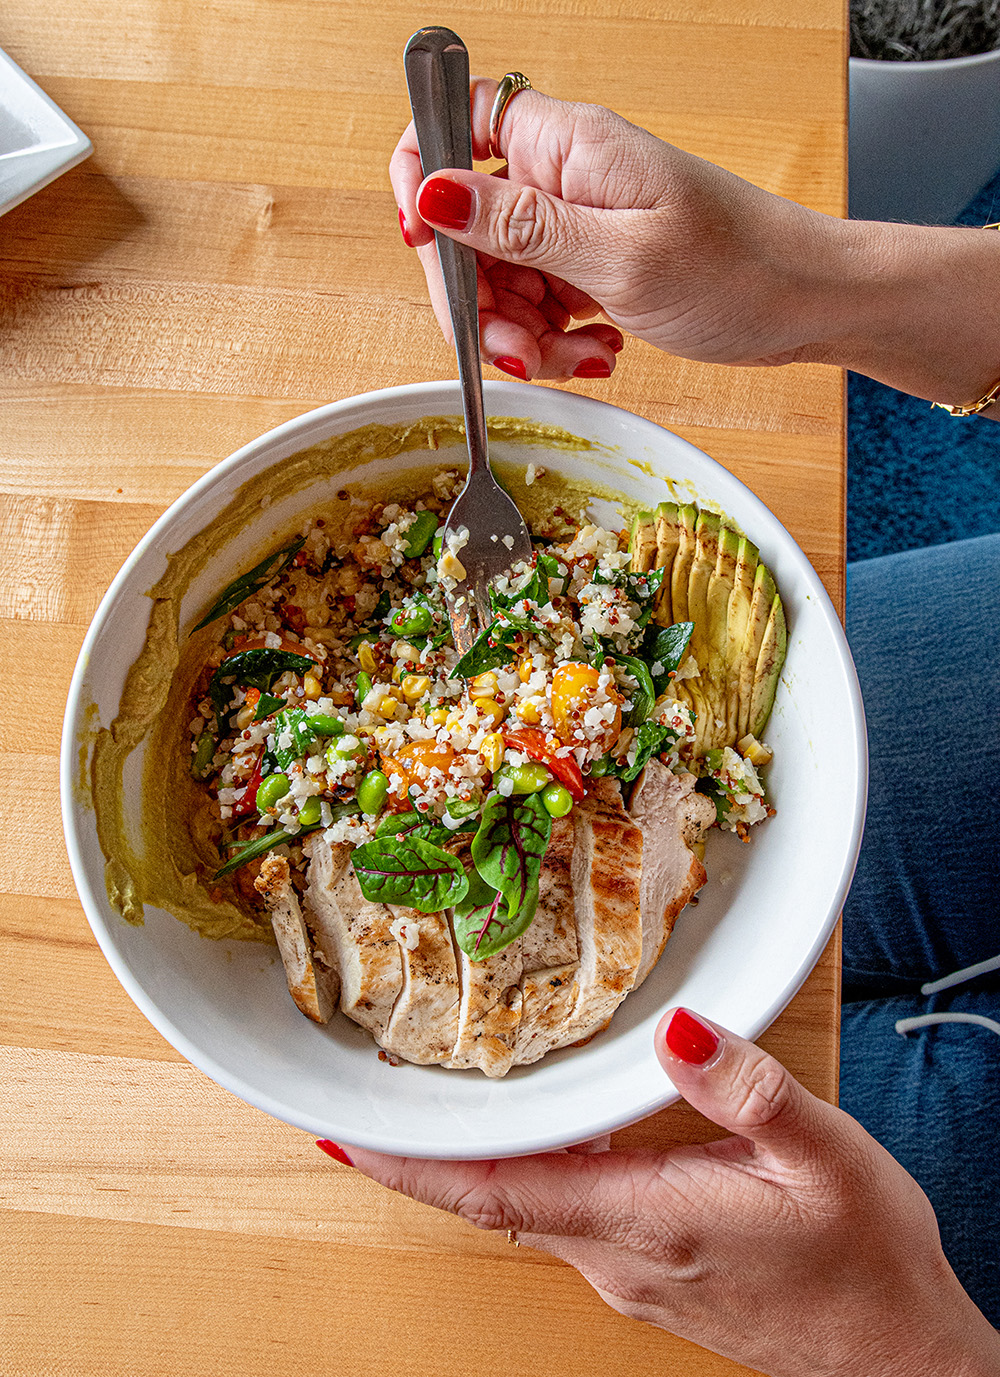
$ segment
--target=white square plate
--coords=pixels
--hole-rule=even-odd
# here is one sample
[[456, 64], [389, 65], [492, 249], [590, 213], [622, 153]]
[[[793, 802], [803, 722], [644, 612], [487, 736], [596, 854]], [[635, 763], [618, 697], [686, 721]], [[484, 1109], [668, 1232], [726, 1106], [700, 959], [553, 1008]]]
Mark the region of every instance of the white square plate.
[[94, 150], [91, 141], [7, 55], [0, 50], [0, 215], [6, 212], [88, 156]]

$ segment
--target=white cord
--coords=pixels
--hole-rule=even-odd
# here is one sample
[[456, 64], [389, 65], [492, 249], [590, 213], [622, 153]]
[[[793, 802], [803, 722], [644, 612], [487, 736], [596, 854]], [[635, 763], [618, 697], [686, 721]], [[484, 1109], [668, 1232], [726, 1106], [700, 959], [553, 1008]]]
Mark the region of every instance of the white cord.
[[1000, 970], [1000, 955], [998, 955], [921, 986], [921, 994], [930, 995], [972, 979], [979, 975], [994, 971]]
[[982, 1015], [961, 1013], [934, 1013], [896, 1020], [895, 1031], [902, 1035], [919, 1028], [944, 1023], [956, 1023], [973, 1024], [984, 1027], [1000, 1035], [1000, 1022]]

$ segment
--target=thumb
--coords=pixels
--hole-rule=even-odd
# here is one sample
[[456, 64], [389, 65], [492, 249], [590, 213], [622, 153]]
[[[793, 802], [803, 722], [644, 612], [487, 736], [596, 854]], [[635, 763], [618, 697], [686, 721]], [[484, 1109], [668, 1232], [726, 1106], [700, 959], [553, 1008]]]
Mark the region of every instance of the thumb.
[[712, 1122], [747, 1140], [786, 1166], [793, 1168], [828, 1152], [844, 1134], [839, 1111], [806, 1090], [781, 1063], [755, 1045], [680, 1007], [665, 1013], [654, 1034], [654, 1048], [659, 1061], [685, 1100]]
[[608, 238], [607, 217], [615, 212], [573, 204], [535, 187], [518, 185], [508, 179], [454, 168], [436, 173], [424, 180], [417, 193], [417, 209], [422, 219], [430, 226], [489, 256], [555, 275], [591, 294], [601, 287], [596, 271], [604, 257], [601, 244]]

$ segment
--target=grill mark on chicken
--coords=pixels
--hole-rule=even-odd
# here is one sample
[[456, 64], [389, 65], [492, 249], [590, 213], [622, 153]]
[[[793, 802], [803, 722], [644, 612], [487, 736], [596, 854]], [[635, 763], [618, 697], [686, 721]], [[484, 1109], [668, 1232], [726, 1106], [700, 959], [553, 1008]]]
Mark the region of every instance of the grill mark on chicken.
[[515, 942], [498, 953], [481, 961], [473, 961], [459, 948], [456, 953], [461, 999], [456, 1042], [447, 1066], [454, 1068], [478, 1067], [490, 1078], [503, 1077], [513, 1064], [515, 1043], [522, 1014], [523, 995], [518, 983], [522, 974], [522, 956], [519, 942]]
[[715, 806], [707, 796], [694, 792], [695, 778], [690, 775], [676, 776], [659, 761], [651, 760], [636, 783], [629, 812], [641, 829], [644, 839], [640, 897], [642, 920], [643, 952], [634, 987], [640, 986], [661, 955], [680, 912], [707, 880], [706, 869], [691, 847], [698, 845], [715, 819]]
[[300, 1011], [315, 1022], [323, 1024], [329, 1021], [336, 1007], [339, 981], [335, 965], [327, 961], [323, 967], [313, 957], [312, 940], [291, 880], [289, 864], [285, 857], [268, 854], [264, 858], [254, 884], [269, 911], [290, 994]]

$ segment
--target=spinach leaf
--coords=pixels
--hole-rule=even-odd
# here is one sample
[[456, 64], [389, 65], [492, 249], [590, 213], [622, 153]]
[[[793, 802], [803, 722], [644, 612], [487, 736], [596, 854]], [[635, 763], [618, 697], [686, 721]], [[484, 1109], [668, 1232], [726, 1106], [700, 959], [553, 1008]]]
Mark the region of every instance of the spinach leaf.
[[505, 666], [514, 658], [510, 650], [516, 635], [514, 627], [504, 627], [498, 620], [494, 621], [477, 636], [469, 650], [459, 659], [450, 673], [449, 678], [471, 678], [490, 669]]
[[289, 670], [302, 673], [315, 666], [315, 661], [309, 657], [280, 649], [254, 648], [227, 657], [216, 670], [209, 685], [208, 695], [221, 725], [233, 683], [266, 691], [279, 675]]
[[479, 828], [471, 844], [472, 859], [479, 874], [486, 883], [503, 894], [507, 908], [506, 920], [510, 927], [510, 934], [502, 946], [525, 930], [532, 920], [537, 902], [541, 863], [550, 839], [552, 819], [538, 794], [504, 796], [494, 792], [485, 801]]
[[616, 655], [616, 661], [636, 683], [636, 689], [631, 692], [632, 706], [626, 720], [627, 726], [638, 726], [650, 716], [654, 706], [656, 694], [650, 672], [643, 660], [628, 655]]
[[354, 850], [350, 857], [362, 892], [371, 902], [403, 904], [423, 912], [437, 912], [461, 900], [468, 891], [468, 879], [462, 862], [433, 843], [408, 833], [378, 837]]
[[[315, 733], [310, 726], [307, 714], [301, 708], [285, 708], [275, 717], [272, 729], [275, 740], [274, 754], [281, 770], [287, 770], [294, 761], [305, 757], [311, 753], [312, 744], [315, 739]], [[280, 745], [280, 739], [286, 731], [291, 733], [291, 744], [286, 746]]]
[[252, 594], [264, 587], [286, 569], [304, 544], [305, 537], [301, 537], [289, 545], [267, 557], [247, 573], [234, 580], [225, 588], [217, 601], [206, 615], [192, 630], [197, 631], [219, 617], [231, 611]]
[[629, 599], [641, 605], [655, 601], [663, 581], [665, 570], [662, 568], [638, 573], [624, 568], [608, 574], [595, 569], [591, 581], [596, 584], [610, 585], [627, 592]]
[[671, 673], [675, 672], [685, 656], [695, 623], [689, 621], [676, 623], [668, 627], [657, 627], [647, 634], [643, 648], [643, 657], [649, 665], [662, 664], [662, 671], [652, 676], [657, 697], [668, 686]]
[[483, 960], [495, 954], [516, 939], [529, 925], [534, 911], [523, 923], [515, 924], [508, 918], [502, 903], [503, 896], [484, 882], [477, 872], [472, 871], [468, 895], [454, 910], [453, 927], [458, 946], [472, 960]]
[[652, 757], [658, 755], [678, 738], [678, 733], [672, 728], [646, 720], [636, 728], [633, 742], [636, 746], [636, 755], [633, 764], [619, 765], [617, 759], [611, 754], [601, 758], [607, 763], [606, 773], [613, 775], [625, 783], [634, 781]]
[[521, 582], [503, 594], [491, 586], [489, 593], [490, 602], [494, 611], [506, 611], [525, 599], [539, 606], [545, 606], [550, 601], [549, 584], [549, 577], [557, 572], [558, 563], [554, 557], [540, 554], [536, 560], [533, 568]]

